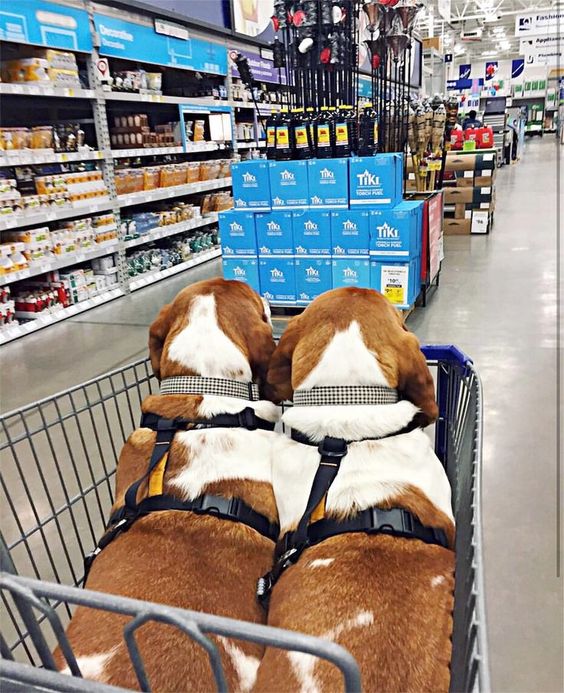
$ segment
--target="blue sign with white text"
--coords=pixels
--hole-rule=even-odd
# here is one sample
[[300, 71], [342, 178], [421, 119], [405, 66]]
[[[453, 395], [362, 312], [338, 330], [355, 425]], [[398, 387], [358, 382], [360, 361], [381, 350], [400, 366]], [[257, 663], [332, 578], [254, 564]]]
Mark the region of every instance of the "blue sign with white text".
[[183, 39], [156, 33], [152, 27], [94, 13], [94, 19], [96, 30], [100, 37], [100, 54], [103, 55], [159, 64], [172, 67], [223, 75], [227, 75], [227, 51], [225, 46], [195, 38]]
[[471, 64], [460, 64], [459, 67], [459, 79], [462, 80], [470, 79], [471, 69]]
[[517, 59], [513, 59], [512, 62], [511, 78], [513, 79], [519, 77], [524, 71], [524, 66], [525, 62], [523, 58], [519, 58]]
[[48, 2], [37, 0], [25, 0], [25, 2], [1, 3], [0, 12], [0, 40], [33, 44], [76, 51], [90, 52], [92, 48], [92, 43], [87, 12], [83, 10]]

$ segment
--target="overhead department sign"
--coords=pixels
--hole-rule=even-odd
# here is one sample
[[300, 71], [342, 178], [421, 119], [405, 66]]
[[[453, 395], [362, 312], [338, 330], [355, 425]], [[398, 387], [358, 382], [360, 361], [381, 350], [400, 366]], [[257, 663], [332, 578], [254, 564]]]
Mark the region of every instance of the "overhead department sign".
[[537, 12], [515, 16], [515, 36], [522, 38], [530, 36], [545, 36], [551, 34], [558, 34], [560, 29], [564, 26], [564, 10], [555, 10], [553, 11]]

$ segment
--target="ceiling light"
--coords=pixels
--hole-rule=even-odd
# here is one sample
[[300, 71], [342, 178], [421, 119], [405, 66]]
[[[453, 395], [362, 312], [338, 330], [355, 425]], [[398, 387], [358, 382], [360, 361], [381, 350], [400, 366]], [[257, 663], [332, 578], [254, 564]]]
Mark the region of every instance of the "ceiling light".
[[487, 57], [494, 57], [498, 54], [497, 53], [496, 51], [491, 51], [483, 51], [481, 54], [482, 56]]
[[496, 26], [491, 30], [496, 34], [505, 34], [505, 28], [501, 26]]

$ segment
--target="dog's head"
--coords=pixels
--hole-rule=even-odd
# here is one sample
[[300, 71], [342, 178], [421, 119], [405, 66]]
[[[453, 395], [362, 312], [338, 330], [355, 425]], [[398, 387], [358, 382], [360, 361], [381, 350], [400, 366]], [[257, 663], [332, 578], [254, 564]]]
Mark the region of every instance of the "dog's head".
[[149, 341], [150, 358], [154, 374], [160, 379], [173, 376], [190, 375], [225, 378], [264, 383], [269, 360], [275, 348], [268, 305], [245, 283], [217, 278], [196, 283], [182, 290], [171, 303], [163, 307], [150, 328]]
[[[293, 391], [304, 384], [310, 388], [308, 377], [320, 362], [328, 347], [333, 343], [332, 352], [326, 352], [335, 358], [323, 371], [324, 382], [316, 382], [315, 385], [370, 384], [365, 375], [375, 368], [374, 359], [388, 386], [397, 389], [401, 398], [411, 402], [421, 410], [415, 421], [420, 425], [426, 425], [435, 420], [438, 414], [432, 377], [420, 348], [417, 338], [404, 327], [402, 317], [389, 301], [376, 291], [358, 288], [341, 288], [327, 292], [316, 298], [304, 312], [290, 321], [271, 359], [267, 379], [267, 397], [276, 403], [292, 397]], [[334, 336], [347, 332], [354, 335], [358, 334], [363, 343], [358, 351], [347, 350], [347, 341], [342, 339], [340, 349]], [[343, 381], [341, 374], [351, 377], [353, 371], [356, 382]]]

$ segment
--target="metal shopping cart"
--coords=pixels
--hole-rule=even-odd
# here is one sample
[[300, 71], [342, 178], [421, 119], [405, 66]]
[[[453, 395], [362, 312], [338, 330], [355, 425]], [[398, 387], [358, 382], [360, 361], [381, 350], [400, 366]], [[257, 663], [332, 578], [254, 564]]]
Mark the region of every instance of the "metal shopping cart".
[[[102, 535], [112, 502], [116, 459], [129, 433], [136, 427], [142, 399], [159, 387], [145, 359], [0, 417], [2, 536], [0, 540], [2, 607], [2, 634], [0, 640], [0, 683], [3, 691], [115, 691], [119, 689], [80, 678], [79, 668], [63, 631], [76, 604], [131, 616], [123, 632], [142, 691], [150, 689], [135, 641], [135, 630], [148, 621], [167, 622], [199, 642], [207, 650], [219, 692], [226, 689], [221, 661], [210, 635], [222, 635], [313, 654], [331, 662], [341, 670], [346, 691], [360, 690], [360, 677], [355, 659], [336, 643], [287, 631], [79, 589], [83, 573], [82, 559]], [[422, 349], [435, 374], [440, 416], [434, 428], [435, 449], [446, 468], [452, 486], [456, 523], [456, 569], [451, 691], [490, 691], [483, 583], [480, 514], [480, 484], [482, 433], [482, 401], [480, 380], [470, 360], [453, 346], [427, 346]], [[75, 677], [56, 673], [51, 653], [58, 642]]]

